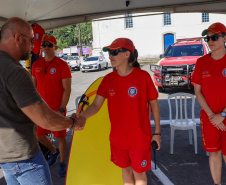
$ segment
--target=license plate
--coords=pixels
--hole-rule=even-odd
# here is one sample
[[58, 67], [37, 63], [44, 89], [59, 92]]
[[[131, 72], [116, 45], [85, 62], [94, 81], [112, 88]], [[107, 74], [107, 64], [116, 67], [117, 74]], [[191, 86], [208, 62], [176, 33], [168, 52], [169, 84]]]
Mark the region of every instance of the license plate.
[[178, 81], [181, 80], [181, 77], [172, 77], [170, 78], [174, 81]]
[[91, 67], [85, 67], [85, 69], [89, 69]]
[[183, 68], [167, 68], [167, 71], [183, 71]]

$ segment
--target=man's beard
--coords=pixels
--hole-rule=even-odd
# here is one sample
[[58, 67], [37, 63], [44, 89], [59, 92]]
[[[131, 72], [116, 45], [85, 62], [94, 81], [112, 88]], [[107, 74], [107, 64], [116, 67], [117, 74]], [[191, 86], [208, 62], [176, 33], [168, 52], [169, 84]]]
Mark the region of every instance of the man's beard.
[[30, 57], [31, 52], [30, 51], [26, 51], [26, 42], [27, 41], [23, 40], [21, 46], [21, 55], [20, 60], [28, 60]]
[[21, 56], [21, 60], [28, 60], [30, 57], [30, 52], [26, 52], [28, 53], [23, 53]]

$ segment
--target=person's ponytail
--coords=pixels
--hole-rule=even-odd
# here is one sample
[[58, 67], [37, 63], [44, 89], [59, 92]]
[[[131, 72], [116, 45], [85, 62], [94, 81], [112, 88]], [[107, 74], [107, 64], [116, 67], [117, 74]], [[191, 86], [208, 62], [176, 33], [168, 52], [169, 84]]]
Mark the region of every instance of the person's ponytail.
[[134, 67], [140, 68], [140, 65], [137, 60], [138, 56], [138, 52], [135, 48], [134, 51], [135, 52], [131, 52], [130, 50], [130, 53], [129, 64]]

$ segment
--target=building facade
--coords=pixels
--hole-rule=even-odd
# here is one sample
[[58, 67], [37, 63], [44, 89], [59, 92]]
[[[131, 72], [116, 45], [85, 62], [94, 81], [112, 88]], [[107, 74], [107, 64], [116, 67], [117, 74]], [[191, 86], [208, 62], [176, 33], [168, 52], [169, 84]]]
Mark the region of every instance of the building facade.
[[107, 20], [93, 21], [92, 25], [93, 29], [93, 48], [100, 49], [108, 45], [115, 39], [119, 37], [127, 37], [133, 41], [137, 49], [139, 54], [139, 58], [158, 58], [160, 54], [162, 54], [169, 44], [176, 42], [176, 39], [186, 38], [201, 37], [201, 32], [214, 22], [220, 22], [226, 25], [226, 15], [220, 14], [199, 13], [195, 13], [159, 14], [156, 13], [155, 15], [144, 15], [138, 14], [121, 16], [121, 18], [111, 17]]

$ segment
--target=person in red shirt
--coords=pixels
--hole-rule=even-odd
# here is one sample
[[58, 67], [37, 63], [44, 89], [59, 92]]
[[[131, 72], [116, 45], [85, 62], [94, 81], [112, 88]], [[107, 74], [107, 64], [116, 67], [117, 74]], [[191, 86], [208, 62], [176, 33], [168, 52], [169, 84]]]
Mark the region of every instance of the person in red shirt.
[[[67, 63], [59, 58], [55, 56], [55, 51], [57, 48], [57, 42], [54, 36], [48, 35], [43, 38], [42, 45], [43, 50], [45, 55], [45, 57], [38, 60], [33, 64], [33, 68], [32, 73], [34, 83], [37, 89], [41, 96], [51, 109], [65, 116], [66, 116], [66, 107], [69, 100], [70, 95], [71, 91], [71, 72], [69, 67]], [[52, 132], [59, 141], [59, 149], [55, 147], [46, 135], [47, 133], [51, 133], [51, 131], [38, 127], [37, 131], [37, 135], [40, 142], [45, 146], [51, 150], [50, 158], [48, 161], [49, 166], [51, 166], [55, 163], [58, 156], [60, 152], [61, 159], [59, 171], [59, 176], [65, 176], [66, 172], [65, 157], [66, 159], [66, 149], [67, 145], [66, 140], [66, 130], [59, 131], [55, 132]]]
[[[88, 118], [98, 112], [106, 98], [108, 99], [108, 104], [109, 116], [111, 124], [110, 142], [111, 148], [111, 161], [116, 165], [122, 168], [122, 173], [124, 184], [147, 185], [147, 180], [146, 171], [151, 170], [151, 141], [155, 140], [158, 145], [158, 151], [160, 148], [161, 139], [160, 118], [160, 113], [158, 101], [158, 94], [149, 73], [140, 69], [140, 65], [137, 61], [138, 53], [132, 41], [127, 38], [118, 38], [109, 46], [104, 47], [102, 51], [108, 51], [112, 67], [116, 67], [116, 70], [105, 76], [98, 89], [96, 97], [94, 101], [81, 115]], [[153, 113], [155, 124], [155, 132], [152, 137], [151, 127], [149, 117], [149, 104]]]
[[43, 38], [45, 34], [45, 30], [38, 24], [37, 23], [33, 23], [31, 26], [33, 30], [35, 40], [33, 49], [32, 50], [31, 55], [32, 53], [31, 58], [31, 66], [30, 66], [32, 70], [32, 66], [34, 62], [40, 58], [41, 52], [40, 53], [41, 49], [42, 38]]
[[202, 108], [200, 115], [200, 121], [202, 130], [202, 134], [203, 146], [206, 151], [210, 153], [209, 160], [209, 164], [212, 177], [215, 184], [221, 184], [222, 164], [222, 154], [226, 163], [226, 119], [225, 121], [226, 113], [226, 52], [225, 48], [226, 34], [226, 27], [222, 24], [218, 22], [211, 25], [206, 29], [202, 32], [202, 36], [207, 36], [203, 38], [207, 43], [212, 52], [198, 59], [196, 65], [192, 80], [195, 84], [195, 91], [196, 97]]

